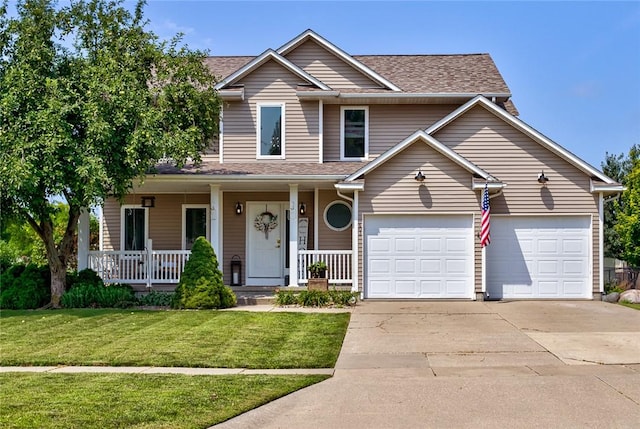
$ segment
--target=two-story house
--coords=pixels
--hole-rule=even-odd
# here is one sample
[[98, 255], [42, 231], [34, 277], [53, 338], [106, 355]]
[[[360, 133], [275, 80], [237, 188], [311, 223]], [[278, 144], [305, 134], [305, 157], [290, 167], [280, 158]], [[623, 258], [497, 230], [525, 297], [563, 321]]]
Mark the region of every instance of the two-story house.
[[[366, 298], [449, 298], [472, 299], [528, 298], [597, 298], [603, 289], [603, 198], [622, 190], [622, 186], [519, 119], [507, 85], [488, 54], [450, 55], [351, 55], [309, 29], [275, 50], [268, 49], [256, 57], [210, 57], [205, 61], [220, 79], [217, 88], [224, 102], [220, 134], [200, 165], [177, 169], [167, 164], [133, 189], [122, 205], [113, 199], [105, 202], [101, 220], [100, 251], [83, 253], [82, 260], [108, 280], [151, 285], [175, 284], [195, 238], [203, 234], [211, 241], [228, 285], [305, 286], [309, 262], [323, 260], [328, 263], [330, 284], [349, 285]], [[486, 186], [490, 200], [490, 245], [480, 246], [481, 201]]]

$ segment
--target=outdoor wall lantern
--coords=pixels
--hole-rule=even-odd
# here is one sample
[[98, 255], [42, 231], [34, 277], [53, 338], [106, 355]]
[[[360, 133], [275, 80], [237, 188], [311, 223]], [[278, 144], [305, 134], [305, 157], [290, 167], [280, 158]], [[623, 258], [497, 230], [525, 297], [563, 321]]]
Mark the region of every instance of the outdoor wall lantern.
[[543, 169], [538, 176], [537, 182], [538, 181], [540, 184], [545, 185], [549, 180], [550, 179], [546, 176], [545, 175]]
[[420, 169], [414, 178], [417, 182], [422, 183], [426, 178], [426, 176], [425, 176]]
[[301, 215], [305, 215], [306, 213], [306, 205], [305, 203], [301, 203], [299, 206], [299, 214]]
[[141, 206], [144, 208], [151, 208], [155, 207], [155, 197], [149, 196], [145, 196], [141, 197]]
[[243, 205], [239, 202], [237, 202], [235, 206], [235, 211], [236, 215], [241, 215], [243, 212]]
[[231, 277], [231, 286], [241, 286], [242, 272], [242, 265], [241, 260], [239, 255], [234, 255], [230, 261]]

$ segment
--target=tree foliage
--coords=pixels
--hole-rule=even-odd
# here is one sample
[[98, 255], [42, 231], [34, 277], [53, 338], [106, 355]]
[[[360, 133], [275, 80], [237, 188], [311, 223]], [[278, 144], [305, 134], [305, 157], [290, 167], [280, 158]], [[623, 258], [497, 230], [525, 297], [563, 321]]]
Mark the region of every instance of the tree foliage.
[[228, 308], [236, 305], [236, 298], [232, 290], [223, 284], [223, 279], [214, 250], [205, 237], [198, 237], [192, 246], [191, 255], [185, 266], [174, 296], [174, 307], [192, 309]]
[[640, 266], [640, 145], [635, 145], [630, 148], [628, 155], [621, 154], [615, 155], [607, 153], [606, 158], [602, 165], [604, 173], [621, 183], [627, 188], [623, 193], [607, 201], [604, 205], [605, 215], [604, 223], [605, 255], [623, 260], [636, 267]]
[[615, 230], [619, 236], [622, 250], [621, 253], [621, 258], [634, 268], [640, 268], [640, 146], [633, 146], [629, 154], [629, 158], [630, 166], [624, 184], [627, 188], [623, 193], [620, 202], [620, 209], [618, 213], [618, 220], [615, 226]]
[[[144, 2], [138, 2], [133, 13], [122, 6], [122, 0], [79, 0], [57, 10], [52, 0], [22, 0], [17, 2], [17, 18], [8, 18], [6, 3], [0, 8], [0, 169], [1, 205], [3, 220], [10, 216], [27, 221], [43, 243], [51, 272], [52, 305], [57, 307], [64, 288], [64, 276], [71, 257], [80, 208], [99, 204], [109, 197], [122, 199], [137, 178], [141, 180], [161, 159], [169, 158], [179, 166], [190, 160], [199, 163], [201, 154], [217, 131], [220, 102], [214, 89], [215, 80], [202, 61], [205, 54], [180, 46], [179, 37], [165, 43], [147, 29], [143, 14]], [[55, 210], [48, 198], [53, 195], [63, 195], [68, 205], [67, 220], [63, 235], [56, 240], [52, 220]]]

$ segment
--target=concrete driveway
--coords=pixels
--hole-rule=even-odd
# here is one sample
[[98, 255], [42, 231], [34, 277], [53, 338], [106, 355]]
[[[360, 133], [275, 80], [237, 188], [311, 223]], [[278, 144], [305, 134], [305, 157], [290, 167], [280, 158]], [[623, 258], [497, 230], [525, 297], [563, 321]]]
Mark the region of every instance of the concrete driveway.
[[285, 397], [219, 425], [223, 428], [506, 428], [524, 427], [531, 428], [640, 428], [640, 311], [601, 302], [574, 301], [554, 302], [386, 302], [366, 301], [355, 308], [333, 378]]

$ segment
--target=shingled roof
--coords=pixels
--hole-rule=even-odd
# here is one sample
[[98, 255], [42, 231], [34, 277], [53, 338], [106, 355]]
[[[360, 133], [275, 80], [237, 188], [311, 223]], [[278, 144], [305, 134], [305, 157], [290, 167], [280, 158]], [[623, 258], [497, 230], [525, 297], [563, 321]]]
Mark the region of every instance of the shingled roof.
[[[392, 82], [401, 88], [403, 92], [416, 93], [510, 93], [509, 89], [489, 54], [459, 54], [454, 55], [354, 55], [353, 57]], [[205, 62], [212, 72], [220, 79], [225, 78], [255, 58], [250, 56], [216, 56], [206, 58]]]

